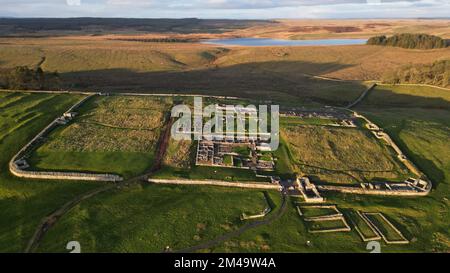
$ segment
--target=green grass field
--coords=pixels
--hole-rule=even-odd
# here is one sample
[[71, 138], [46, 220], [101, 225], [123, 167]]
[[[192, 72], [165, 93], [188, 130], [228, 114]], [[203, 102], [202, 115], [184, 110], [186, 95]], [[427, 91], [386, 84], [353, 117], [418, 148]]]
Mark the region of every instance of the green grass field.
[[381, 233], [385, 236], [388, 241], [403, 241], [404, 239], [394, 228], [390, 226], [388, 222], [382, 217], [378, 214], [375, 214], [371, 215], [367, 215], [367, 217], [370, 221], [372, 223], [376, 226]]
[[375, 88], [367, 97], [363, 102], [362, 105], [367, 107], [372, 106], [391, 107], [406, 108], [404, 107], [423, 108], [446, 109], [450, 108], [450, 93], [449, 91], [431, 87], [421, 86], [404, 86], [400, 85], [396, 86], [388, 85], [382, 85]]
[[310, 232], [317, 232], [329, 230], [339, 229], [346, 228], [346, 226], [342, 220], [331, 220], [329, 221], [317, 221], [305, 222], [305, 224]]
[[131, 177], [143, 173], [152, 166], [157, 142], [159, 138], [160, 130], [164, 122], [164, 114], [169, 105], [168, 99], [116, 96], [111, 97], [98, 97], [91, 100], [81, 109], [80, 116], [66, 126], [59, 127], [49, 136], [47, 141], [32, 155], [30, 162], [33, 168], [43, 170], [84, 171], [102, 173], [116, 173], [126, 177]]
[[289, 123], [282, 128], [282, 136], [287, 140], [288, 146], [298, 170], [304, 174], [313, 176], [315, 180], [331, 183], [355, 183], [375, 179], [401, 179], [406, 173], [396, 161], [391, 151], [377, 140], [366, 130], [346, 128], [338, 128], [322, 126], [302, 125]]
[[73, 171], [99, 173], [116, 173], [124, 176], [125, 177], [131, 177], [142, 173], [151, 168], [154, 157], [153, 153], [119, 152], [76, 152], [54, 151], [39, 150], [29, 162], [33, 167], [34, 169], [41, 170]]
[[254, 172], [250, 170], [245, 169], [229, 168], [218, 167], [198, 166], [193, 166], [189, 169], [183, 168], [176, 168], [165, 166], [153, 176], [156, 178], [169, 179], [182, 179], [205, 180], [218, 180], [234, 182], [266, 182], [269, 180], [266, 178], [257, 178]]
[[332, 124], [338, 120], [333, 119], [313, 118], [308, 118], [288, 117], [281, 117], [280, 120], [280, 124], [283, 126], [307, 125], [317, 125], [324, 126]]
[[352, 210], [348, 210], [350, 211], [346, 215], [351, 219], [352, 223], [356, 226], [365, 238], [377, 238], [379, 235], [375, 232], [374, 231], [370, 225], [364, 221], [362, 217], [358, 215], [356, 211]]
[[[243, 224], [238, 220], [241, 213], [258, 213], [265, 207], [261, 192], [205, 187], [182, 187], [143, 185], [105, 193], [82, 203], [62, 218], [47, 234], [38, 251], [64, 252], [67, 241], [80, 240], [84, 252], [96, 251], [105, 252], [162, 252], [167, 245], [175, 249], [194, 245], [230, 231]], [[449, 156], [450, 116], [448, 109], [437, 109], [426, 103], [420, 108], [370, 106], [362, 103], [357, 110], [384, 128], [399, 145], [408, 157], [433, 181], [434, 189], [428, 197], [416, 198], [381, 197], [331, 193], [324, 194], [327, 201], [337, 205], [341, 211], [356, 210], [383, 213], [410, 241], [409, 245], [382, 245], [382, 252], [448, 252], [450, 248], [450, 224], [448, 220], [450, 204], [448, 197], [450, 193], [450, 160]], [[102, 184], [71, 182], [50, 182], [18, 179], [10, 176], [7, 167], [8, 161], [24, 144], [53, 119], [78, 100], [80, 96], [13, 93], [0, 93], [0, 150], [2, 155], [0, 159], [0, 232], [0, 251], [5, 252], [18, 252], [23, 250], [40, 219], [75, 196]], [[296, 210], [296, 198], [289, 198], [286, 214], [271, 224], [252, 229], [235, 238], [203, 251], [226, 252], [366, 252], [366, 246], [355, 232], [323, 234], [310, 234]], [[157, 176], [209, 179], [221, 179], [254, 181], [254, 173], [217, 168], [197, 167], [187, 170], [166, 166]], [[283, 138], [281, 148], [275, 154], [284, 160], [283, 173], [294, 173], [288, 159], [292, 159], [294, 153], [285, 148]], [[280, 205], [279, 193], [271, 191], [269, 195], [278, 209]]]
[[[49, 232], [38, 251], [43, 252], [64, 252], [67, 240], [77, 240], [81, 243], [83, 252], [162, 252], [168, 246], [175, 251], [212, 239], [222, 234], [236, 229], [244, 224], [240, 219], [241, 213], [258, 214], [267, 207], [262, 191], [228, 189], [209, 187], [191, 187], [148, 185], [141, 185], [128, 188], [120, 192], [110, 192], [88, 201], [76, 207], [53, 229]], [[270, 194], [272, 199], [279, 200], [279, 195], [275, 192]]]
[[328, 216], [337, 214], [336, 210], [335, 210], [331, 208], [325, 208], [327, 207], [321, 208], [309, 206], [301, 206], [300, 209], [302, 211], [303, 215], [305, 218], [314, 217]]
[[[355, 210], [382, 212], [404, 235], [410, 241], [410, 245], [395, 246], [382, 244], [382, 252], [448, 252], [450, 248], [450, 224], [448, 220], [450, 209], [449, 195], [450, 191], [450, 160], [448, 156], [450, 132], [450, 114], [448, 110], [440, 109], [414, 108], [399, 108], [381, 107], [371, 108], [363, 104], [358, 110], [364, 112], [367, 116], [385, 129], [404, 151], [427, 175], [434, 182], [434, 189], [430, 196], [422, 198], [405, 198], [377, 197], [330, 193], [326, 194], [327, 200], [338, 205], [342, 211]], [[251, 247], [252, 243], [263, 239], [271, 247], [269, 251], [294, 252], [366, 252], [366, 243], [362, 242], [356, 232], [329, 234], [308, 234], [293, 205], [284, 216], [270, 226], [261, 227], [215, 247], [213, 251], [250, 252], [258, 250]], [[311, 242], [312, 246], [307, 246], [307, 241]], [[446, 91], [441, 90], [443, 97]]]
[[9, 174], [8, 162], [18, 150], [54, 119], [79, 100], [82, 98], [76, 95], [51, 95], [41, 94], [7, 93], [0, 92], [0, 204], [0, 252], [23, 252], [36, 227], [42, 218], [72, 198], [88, 190], [102, 185], [98, 184], [75, 182], [51, 182], [35, 180], [18, 179]]

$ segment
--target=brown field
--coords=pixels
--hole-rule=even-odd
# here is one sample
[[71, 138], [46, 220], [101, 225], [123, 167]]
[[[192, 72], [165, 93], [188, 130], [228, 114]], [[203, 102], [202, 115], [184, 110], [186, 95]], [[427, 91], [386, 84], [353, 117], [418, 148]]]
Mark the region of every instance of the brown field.
[[[366, 87], [359, 80], [378, 80], [385, 71], [410, 63], [429, 63], [433, 61], [450, 58], [450, 48], [425, 51], [373, 46], [297, 47], [264, 47], [260, 48], [242, 47], [231, 47], [227, 49], [217, 46], [189, 43], [153, 43], [111, 40], [110, 36], [75, 36], [44, 38], [0, 38], [0, 69], [24, 65], [32, 67], [42, 62], [41, 67], [47, 71], [59, 71], [63, 80], [63, 89], [81, 90], [161, 92], [240, 96], [298, 104], [319, 103], [324, 104], [345, 105], [356, 98]], [[348, 82], [331, 81], [313, 76], [321, 76], [356, 81]]]
[[90, 109], [87, 113], [82, 114], [77, 120], [77, 122], [73, 123], [51, 136], [50, 141], [43, 146], [40, 150], [83, 152], [149, 152], [154, 150], [156, 145], [164, 118], [164, 112], [169, 105], [166, 101], [152, 98], [114, 96], [110, 97], [103, 97], [91, 102]]
[[163, 161], [164, 165], [177, 168], [190, 168], [191, 154], [192, 141], [182, 140], [183, 141], [178, 141], [171, 139], [165, 157]]
[[450, 27], [449, 20], [409, 20], [387, 19], [383, 20], [379, 19], [363, 20], [277, 20], [278, 24], [273, 24], [261, 26], [256, 26], [240, 30], [233, 32], [241, 36], [252, 37], [272, 37], [284, 39], [303, 39], [326, 38], [367, 38], [379, 34], [390, 35], [396, 33], [424, 33], [442, 36], [445, 38], [450, 38]]
[[332, 183], [354, 183], [374, 179], [396, 179], [403, 174], [405, 174], [395, 161], [388, 149], [379, 143], [372, 137], [365, 132], [358, 129], [346, 129], [321, 126], [286, 126], [282, 131], [282, 135], [287, 142], [292, 155], [300, 172], [307, 175], [315, 176], [316, 180], [324, 181]]
[[386, 71], [393, 70], [407, 64], [425, 64], [439, 60], [450, 59], [450, 48], [427, 51], [365, 45], [324, 47], [320, 46], [298, 47], [225, 47], [195, 43], [170, 43], [131, 41], [125, 39], [138, 39], [171, 38], [196, 40], [209, 38], [232, 37], [313, 38], [358, 38], [406, 31], [411, 32], [424, 32], [449, 37], [449, 20], [281, 20], [276, 23], [262, 24], [215, 33], [182, 32], [148, 33], [136, 32], [100, 35], [74, 35], [34, 38], [0, 38], [0, 69], [24, 65], [31, 67], [39, 65], [46, 71], [59, 71], [62, 79], [62, 89], [75, 90], [97, 90], [109, 92], [124, 91], [132, 92], [187, 93], [236, 96], [257, 99], [261, 101], [275, 101], [287, 106], [321, 104], [344, 106], [358, 97], [367, 87], [362, 81], [380, 79]]

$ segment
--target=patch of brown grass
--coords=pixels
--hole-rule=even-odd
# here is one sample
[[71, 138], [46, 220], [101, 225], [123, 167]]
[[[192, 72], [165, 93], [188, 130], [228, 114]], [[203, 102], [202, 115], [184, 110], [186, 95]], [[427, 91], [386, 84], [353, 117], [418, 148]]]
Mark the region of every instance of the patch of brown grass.
[[163, 163], [168, 166], [179, 168], [189, 168], [191, 159], [190, 154], [192, 145], [192, 141], [184, 140], [178, 141], [171, 139]]
[[363, 179], [370, 179], [375, 177], [392, 178], [398, 178], [398, 166], [386, 148], [377, 142], [377, 140], [358, 129], [347, 129], [318, 126], [288, 126], [282, 130], [282, 135], [286, 140], [290, 150], [299, 167], [300, 171], [308, 175], [315, 175], [320, 179], [328, 182], [341, 183], [357, 182]]

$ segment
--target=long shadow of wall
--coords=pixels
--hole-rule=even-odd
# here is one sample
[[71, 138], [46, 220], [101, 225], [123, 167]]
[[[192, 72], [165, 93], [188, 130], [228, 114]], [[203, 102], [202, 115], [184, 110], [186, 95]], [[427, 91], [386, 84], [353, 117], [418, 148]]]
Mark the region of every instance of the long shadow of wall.
[[78, 90], [88, 89], [101, 90], [107, 92], [187, 93], [233, 96], [282, 102], [287, 104], [308, 103], [316, 103], [338, 105], [342, 106], [357, 98], [366, 87], [359, 82], [341, 82], [318, 79], [307, 76], [301, 72], [309, 68], [313, 71], [327, 70], [327, 72], [342, 69], [348, 66], [335, 63], [325, 64], [285, 61], [279, 62], [249, 63], [223, 67], [211, 67], [194, 70], [151, 72], [138, 72], [125, 69], [112, 69], [64, 73], [62, 77], [66, 88]]
[[[414, 108], [437, 109], [450, 110], [450, 95], [448, 100], [439, 97], [435, 97], [417, 96], [409, 94], [404, 94], [396, 93], [382, 86], [379, 86], [372, 91], [362, 102], [358, 107], [361, 108], [367, 107], [378, 108]], [[448, 91], [442, 90], [443, 94]]]

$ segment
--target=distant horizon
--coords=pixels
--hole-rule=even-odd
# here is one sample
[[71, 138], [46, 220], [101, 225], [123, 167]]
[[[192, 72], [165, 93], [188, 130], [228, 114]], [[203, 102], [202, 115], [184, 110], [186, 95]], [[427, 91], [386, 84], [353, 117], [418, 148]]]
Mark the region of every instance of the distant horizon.
[[34, 0], [3, 0], [0, 17], [5, 18], [113, 18], [156, 19], [160, 18], [173, 19], [188, 18], [211, 19], [247, 19], [251, 20], [302, 19], [417, 19], [432, 19], [449, 18], [450, 0], [317, 0], [313, 1], [301, 0], [266, 0], [262, 1], [222, 0], [167, 0], [163, 1], [153, 0], [42, 0], [38, 2]]
[[188, 17], [113, 17], [91, 16], [85, 16], [63, 17], [46, 17], [42, 16], [30, 17], [3, 16], [0, 16], [0, 19], [152, 19], [156, 20], [160, 19], [177, 20], [195, 19], [200, 20], [239, 20], [243, 21], [247, 20], [252, 21], [258, 20], [262, 21], [279, 20], [307, 20], [312, 21], [335, 20], [337, 21], [342, 20], [450, 20], [450, 16], [448, 17], [391, 17], [387, 18], [381, 17], [375, 17], [361, 18], [357, 17], [341, 18], [224, 18], [220, 17], [214, 18]]

